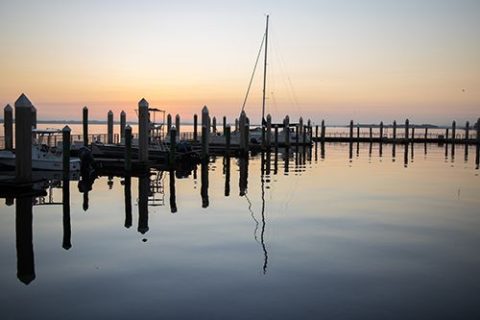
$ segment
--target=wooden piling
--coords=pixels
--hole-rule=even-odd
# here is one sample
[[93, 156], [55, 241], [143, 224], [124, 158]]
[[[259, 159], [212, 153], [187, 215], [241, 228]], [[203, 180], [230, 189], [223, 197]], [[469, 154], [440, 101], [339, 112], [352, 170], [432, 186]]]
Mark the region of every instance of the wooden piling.
[[15, 157], [16, 171], [16, 180], [19, 182], [30, 182], [32, 179], [32, 124], [31, 107], [33, 106], [29, 99], [22, 93], [15, 103]]
[[455, 144], [456, 136], [456, 121], [453, 121], [452, 124], [452, 141], [451, 139], [452, 144]]
[[369, 127], [369, 136], [370, 142], [372, 142], [373, 136], [373, 131], [372, 127]]
[[225, 132], [227, 125], [227, 120], [226, 116], [223, 116], [223, 130], [222, 132], [225, 136]]
[[480, 117], [477, 121], [476, 135], [477, 145], [480, 146]]
[[125, 139], [125, 135], [126, 119], [126, 113], [122, 110], [120, 114], [120, 139], [124, 144]]
[[83, 140], [84, 146], [88, 146], [88, 121], [89, 123], [88, 116], [88, 109], [85, 105], [84, 108], [82, 110], [82, 116], [83, 134]]
[[468, 143], [469, 139], [469, 134], [470, 126], [469, 121], [466, 121], [465, 128], [465, 140], [464, 138], [465, 143]]
[[238, 132], [239, 130], [239, 121], [237, 117], [235, 120], [235, 132]]
[[299, 143], [301, 136], [302, 138], [302, 142], [303, 144], [303, 140], [304, 126], [303, 119], [301, 116], [299, 119], [298, 130], [298, 132], [297, 137], [298, 135], [297, 143], [298, 145], [298, 141]]
[[176, 136], [178, 137], [178, 141], [180, 141], [180, 132], [181, 134], [180, 125], [181, 125], [180, 122], [181, 122], [180, 115], [178, 114], [176, 114], [175, 118], [175, 122]]
[[196, 114], [194, 114], [193, 121], [193, 140], [195, 144], [198, 140], [198, 133], [197, 129], [198, 123], [198, 115]]
[[36, 129], [37, 127], [37, 111], [36, 107], [32, 105], [31, 110], [32, 124], [32, 128]]
[[411, 133], [411, 142], [414, 143], [415, 141], [415, 127], [412, 126]]
[[407, 144], [409, 140], [409, 119], [406, 119], [405, 122], [405, 129], [404, 127], [405, 135], [405, 140]]
[[278, 126], [276, 123], [274, 126], [274, 144], [275, 148], [278, 148]]
[[201, 155], [202, 161], [206, 161], [204, 160], [208, 159], [208, 150], [207, 127], [204, 125], [202, 125], [201, 130], [201, 147], [202, 145], [201, 151], [202, 149]]
[[325, 122], [326, 121], [322, 120], [321, 125], [321, 141], [322, 143], [325, 142], [325, 135], [326, 133]]
[[290, 130], [289, 117], [287, 114], [284, 120], [284, 133], [285, 145], [288, 149], [290, 146]]
[[71, 129], [67, 126], [65, 126], [62, 130], [62, 147], [63, 169], [62, 167], [63, 172], [63, 176], [64, 180], [68, 180], [70, 172], [70, 147], [71, 143], [70, 139], [71, 135]]
[[353, 120], [351, 120], [349, 126], [349, 134], [350, 142], [354, 141], [353, 140], [353, 122], [354, 124]]
[[171, 114], [168, 114], [167, 117], [167, 126], [166, 128], [168, 134], [170, 131], [170, 129], [172, 125], [172, 118]]
[[125, 172], [130, 173], [132, 169], [132, 129], [130, 125], [125, 126]]
[[170, 134], [170, 141], [169, 160], [169, 164], [172, 168], [175, 162], [176, 151], [177, 131], [175, 126], [172, 126], [170, 129], [169, 136]]
[[318, 139], [319, 137], [319, 126], [317, 125], [315, 125], [315, 138]]
[[240, 141], [240, 151], [242, 155], [246, 153], [248, 150], [248, 144], [246, 132], [245, 132], [247, 124], [246, 123], [246, 115], [245, 111], [242, 111], [239, 118]]
[[4, 109], [4, 148], [8, 150], [13, 150], [13, 108], [8, 104], [7, 104]]
[[226, 142], [226, 151], [225, 151], [227, 155], [230, 153], [231, 135], [231, 129], [230, 125], [225, 125], [224, 134]]
[[217, 125], [216, 118], [215, 115], [212, 119], [212, 131], [215, 135], [217, 132]]
[[383, 122], [384, 121], [380, 122], [380, 130], [379, 128], [380, 132], [380, 142], [384, 141], [383, 140], [383, 136], [384, 126]]
[[266, 122], [267, 120], [266, 133], [266, 146], [269, 150], [271, 146], [271, 116], [269, 113], [267, 116]]
[[[202, 109], [201, 123], [202, 125], [202, 141], [205, 146], [206, 150], [205, 154], [208, 156], [209, 152], [209, 145], [210, 125], [210, 120], [209, 111], [206, 105]], [[203, 137], [203, 126], [206, 126], [205, 137]]]
[[396, 142], [397, 125], [397, 123], [394, 119], [393, 124], [393, 141]]
[[148, 111], [149, 106], [148, 102], [143, 98], [138, 102], [139, 118], [139, 157], [139, 161], [143, 163], [148, 162], [149, 156], [148, 150], [149, 144], [149, 109]]
[[425, 143], [428, 137], [428, 127], [425, 128], [425, 129], [424, 137]]
[[110, 110], [107, 115], [107, 142], [108, 144], [112, 144], [113, 142], [113, 112]]
[[356, 134], [358, 140], [360, 137], [360, 126], [357, 122], [357, 128], [356, 126], [357, 131], [356, 129], [357, 133], [356, 131], [357, 135]]
[[446, 128], [445, 135], [445, 141], [448, 145], [449, 135], [449, 128]]

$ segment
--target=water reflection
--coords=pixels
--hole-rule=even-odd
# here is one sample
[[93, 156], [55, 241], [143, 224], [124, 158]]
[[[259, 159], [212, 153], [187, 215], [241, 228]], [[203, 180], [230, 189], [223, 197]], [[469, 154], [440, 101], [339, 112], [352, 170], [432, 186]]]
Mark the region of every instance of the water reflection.
[[70, 182], [67, 178], [63, 180], [62, 197], [63, 219], [63, 239], [62, 246], [65, 250], [69, 250], [72, 246], [71, 241], [71, 231], [70, 208]]
[[148, 222], [148, 197], [150, 190], [150, 179], [149, 175], [143, 175], [138, 178], [138, 195], [139, 193], [138, 202], [138, 227], [137, 231], [142, 234], [144, 234], [149, 231]]
[[127, 175], [124, 179], [124, 190], [125, 216], [125, 220], [124, 227], [128, 229], [132, 226], [132, 211], [131, 190], [131, 176]]
[[16, 240], [17, 262], [17, 278], [23, 283], [27, 285], [31, 283], [35, 278], [35, 265], [34, 260], [33, 237], [33, 233], [32, 229], [33, 223], [33, 201], [32, 197], [22, 197], [16, 199], [16, 214], [15, 212], [16, 219], [15, 223], [16, 227]]

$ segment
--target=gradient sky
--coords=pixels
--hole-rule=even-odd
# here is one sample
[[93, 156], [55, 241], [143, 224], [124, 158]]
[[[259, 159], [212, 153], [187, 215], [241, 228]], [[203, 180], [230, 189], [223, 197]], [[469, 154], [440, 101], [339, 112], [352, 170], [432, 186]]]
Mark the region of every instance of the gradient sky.
[[[431, 122], [444, 125], [454, 119], [474, 121], [480, 114], [480, 1], [456, 0], [393, 1], [389, 0], [339, 1], [306, 0], [286, 1], [44, 1], [0, 0], [0, 104], [12, 103], [24, 91], [38, 109], [39, 119], [80, 119], [83, 105], [90, 106], [91, 118], [104, 119], [110, 108], [117, 114], [124, 109], [129, 119], [134, 119], [136, 103], [144, 96], [152, 106], [161, 107], [174, 114], [178, 113], [188, 120], [206, 104], [212, 115], [234, 117], [239, 113], [264, 30], [265, 12], [271, 15], [267, 109], [276, 121], [288, 113], [293, 119], [302, 114], [317, 122], [325, 117], [328, 123], [346, 123], [351, 119], [361, 122], [401, 120], [408, 116], [413, 123]], [[259, 117], [261, 108], [261, 67], [257, 74], [246, 110], [252, 119]]]

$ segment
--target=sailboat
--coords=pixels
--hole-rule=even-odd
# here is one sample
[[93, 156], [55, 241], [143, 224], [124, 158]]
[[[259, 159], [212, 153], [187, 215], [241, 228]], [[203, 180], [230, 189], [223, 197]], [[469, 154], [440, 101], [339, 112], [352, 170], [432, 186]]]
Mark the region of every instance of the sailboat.
[[[252, 74], [249, 83], [242, 107], [241, 112], [244, 112], [255, 73], [262, 50], [264, 50], [263, 73], [262, 107], [262, 111], [261, 126], [256, 128], [250, 129], [249, 134], [249, 139], [248, 143], [250, 147], [262, 145], [263, 140], [267, 134], [267, 123], [265, 115], [266, 104], [267, 72], [269, 21], [269, 15], [266, 15], [266, 22], [265, 31]], [[301, 144], [302, 138], [296, 136], [297, 134], [294, 129], [289, 127], [285, 128], [282, 123], [278, 128], [283, 128], [278, 134], [278, 141], [279, 145], [285, 145], [286, 141], [286, 129], [288, 132], [290, 145]], [[224, 136], [215, 135], [210, 136], [210, 144], [214, 145], [216, 144], [220, 145], [226, 143]], [[237, 130], [231, 133], [231, 145], [240, 145], [240, 131]], [[306, 132], [306, 142], [311, 143], [311, 136]], [[270, 131], [270, 141], [274, 141], [273, 133]]]

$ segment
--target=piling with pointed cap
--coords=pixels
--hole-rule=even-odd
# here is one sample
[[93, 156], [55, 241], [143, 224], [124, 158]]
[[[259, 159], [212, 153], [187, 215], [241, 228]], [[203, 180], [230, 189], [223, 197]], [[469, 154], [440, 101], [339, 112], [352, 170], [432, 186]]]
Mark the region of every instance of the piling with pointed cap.
[[32, 105], [31, 109], [32, 123], [32, 128], [37, 128], [37, 111], [36, 107]]
[[125, 136], [126, 118], [126, 113], [122, 110], [120, 114], [120, 137], [121, 141], [125, 141]]
[[372, 127], [369, 127], [369, 136], [370, 142], [372, 142], [373, 136], [373, 131]]
[[113, 112], [110, 110], [107, 115], [107, 142], [108, 144], [112, 144], [113, 142]]
[[452, 124], [452, 144], [455, 144], [456, 134], [456, 121], [453, 121]]
[[449, 128], [446, 128], [445, 135], [445, 141], [448, 145], [449, 133]]
[[15, 103], [15, 150], [16, 158], [15, 156], [16, 170], [16, 180], [19, 182], [30, 182], [32, 179], [32, 112], [31, 110], [32, 104], [28, 98], [22, 93]]
[[198, 123], [198, 118], [197, 114], [194, 114], [193, 121], [193, 141], [196, 143], [198, 140], [198, 133], [197, 129]]
[[212, 119], [212, 132], [216, 134], [217, 130], [216, 116], [215, 118], [215, 115]]
[[83, 134], [83, 140], [84, 146], [88, 146], [88, 109], [85, 105], [84, 108], [82, 110], [82, 116]]
[[5, 146], [4, 144], [5, 149], [10, 150], [14, 149], [13, 148], [13, 108], [8, 104], [7, 104], [4, 109], [4, 140]]
[[175, 119], [175, 123], [176, 137], [178, 137], [178, 141], [180, 141], [180, 115], [178, 114], [176, 114]]
[[223, 116], [223, 131], [222, 131], [225, 135], [225, 132], [227, 124], [227, 120], [226, 116]]
[[148, 156], [149, 133], [149, 110], [148, 112], [149, 105], [147, 101], [143, 98], [138, 102], [139, 118], [139, 161], [144, 163], [148, 162], [149, 154]]
[[415, 128], [413, 125], [411, 131], [412, 131], [411, 136], [411, 140], [413, 144], [415, 141]]
[[266, 122], [267, 120], [266, 133], [266, 146], [269, 150], [271, 146], [271, 125], [272, 127], [271, 120], [271, 116], [269, 113], [267, 116]]
[[425, 141], [425, 143], [428, 137], [428, 127], [425, 127], [424, 139]]
[[383, 140], [383, 131], [384, 127], [383, 122], [384, 121], [380, 122], [380, 142], [384, 141]]
[[[209, 145], [210, 125], [210, 120], [209, 111], [206, 105], [202, 109], [201, 121], [202, 129], [202, 144], [204, 144], [206, 149], [205, 148], [205, 152], [207, 156], [209, 153]], [[206, 128], [205, 137], [203, 137], [203, 126], [207, 127]]]
[[62, 130], [62, 143], [63, 151], [62, 149], [63, 165], [63, 176], [64, 180], [68, 180], [70, 171], [70, 142], [71, 130], [69, 126], [65, 126]]
[[132, 129], [130, 125], [125, 126], [125, 171], [130, 174], [132, 167], [132, 161], [131, 163], [132, 155]]
[[326, 121], [322, 120], [321, 125], [321, 142], [324, 142], [325, 140], [326, 129], [325, 126], [325, 122]]
[[171, 114], [168, 114], [167, 117], [167, 126], [166, 128], [168, 134], [170, 131], [170, 129], [172, 125], [172, 118]]
[[356, 136], [358, 140], [360, 137], [360, 126], [357, 122], [357, 135]]
[[317, 138], [318, 140], [319, 136], [319, 127], [317, 124], [315, 127], [315, 138]]
[[239, 121], [237, 117], [235, 120], [235, 132], [238, 132], [239, 130]]
[[208, 159], [208, 137], [208, 130], [206, 126], [204, 125], [202, 125], [201, 130], [201, 157], [202, 161], [206, 161], [204, 160]]

